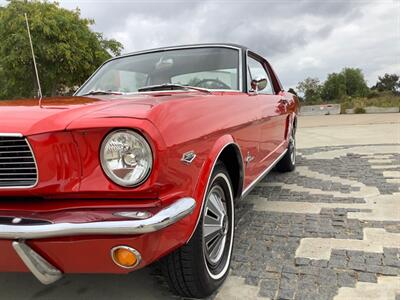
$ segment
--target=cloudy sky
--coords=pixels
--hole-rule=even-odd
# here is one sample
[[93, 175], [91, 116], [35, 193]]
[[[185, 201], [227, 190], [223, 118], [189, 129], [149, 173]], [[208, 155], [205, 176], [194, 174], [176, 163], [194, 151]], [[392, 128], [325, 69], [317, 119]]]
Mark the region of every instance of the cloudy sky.
[[[94, 30], [104, 33], [106, 37], [116, 39], [123, 43], [125, 53], [148, 48], [180, 44], [210, 42], [230, 42], [242, 44], [261, 54], [271, 62], [286, 88], [295, 87], [299, 81], [309, 76], [324, 80], [328, 73], [340, 71], [344, 67], [357, 67], [363, 70], [369, 85], [375, 84], [377, 76], [386, 73], [400, 73], [400, 0], [379, 0], [373, 1], [351, 0], [247, 0], [168, 0], [126, 1], [83, 0], [77, 1], [59, 0], [61, 6], [71, 9], [80, 7], [82, 16], [95, 19]], [[4, 4], [5, 0], [0, 0], [0, 4]]]

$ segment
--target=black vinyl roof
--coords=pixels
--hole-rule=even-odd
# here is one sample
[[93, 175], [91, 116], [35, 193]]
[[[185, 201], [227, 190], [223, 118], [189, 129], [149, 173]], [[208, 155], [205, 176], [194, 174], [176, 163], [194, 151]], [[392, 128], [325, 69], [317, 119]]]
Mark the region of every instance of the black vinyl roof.
[[179, 45], [162, 47], [143, 50], [127, 53], [120, 56], [124, 57], [122, 56], [128, 56], [143, 53], [149, 52], [153, 52], [169, 50], [185, 48], [198, 47], [206, 47], [210, 46], [215, 47], [219, 46], [224, 47], [233, 47], [241, 49], [243, 52], [247, 50], [250, 50], [246, 47], [238, 44], [230, 43], [201, 43], [199, 44], [193, 44]]

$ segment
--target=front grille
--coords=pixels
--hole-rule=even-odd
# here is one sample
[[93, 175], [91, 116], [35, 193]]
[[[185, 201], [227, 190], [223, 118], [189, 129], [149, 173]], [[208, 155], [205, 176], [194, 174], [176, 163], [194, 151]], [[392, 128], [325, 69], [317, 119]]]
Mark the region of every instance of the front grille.
[[33, 154], [28, 143], [24, 137], [14, 136], [9, 135], [5, 136], [0, 134], [0, 188], [27, 187], [31, 187], [35, 185], [37, 181], [37, 168]]

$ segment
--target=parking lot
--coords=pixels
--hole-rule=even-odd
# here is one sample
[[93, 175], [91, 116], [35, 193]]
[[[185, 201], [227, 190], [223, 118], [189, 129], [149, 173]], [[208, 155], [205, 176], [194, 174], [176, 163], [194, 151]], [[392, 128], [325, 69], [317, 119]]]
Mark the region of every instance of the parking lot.
[[[297, 167], [294, 172], [283, 174], [272, 172], [243, 200], [238, 205], [236, 239], [230, 275], [223, 287], [212, 298], [219, 299], [400, 299], [400, 114], [395, 114], [376, 115], [351, 115], [304, 117], [299, 118]], [[177, 299], [171, 295], [156, 265], [126, 276], [104, 275], [69, 275], [52, 286], [41, 286], [31, 274], [0, 274], [0, 299]]]

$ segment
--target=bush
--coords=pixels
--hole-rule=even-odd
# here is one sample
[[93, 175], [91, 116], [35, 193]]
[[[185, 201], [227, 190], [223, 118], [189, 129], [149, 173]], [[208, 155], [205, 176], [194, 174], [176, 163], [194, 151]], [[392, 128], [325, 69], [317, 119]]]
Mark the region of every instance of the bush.
[[366, 113], [365, 109], [362, 107], [357, 107], [354, 109], [354, 113], [357, 114], [362, 114]]
[[367, 97], [368, 99], [375, 98], [379, 97], [380, 95], [377, 91], [373, 90], [370, 90], [368, 94], [367, 93]]

